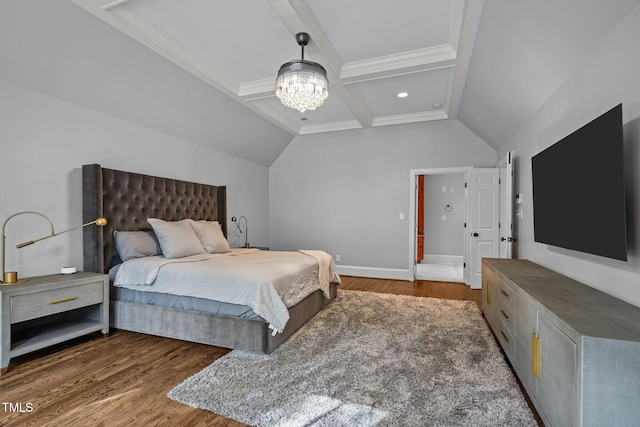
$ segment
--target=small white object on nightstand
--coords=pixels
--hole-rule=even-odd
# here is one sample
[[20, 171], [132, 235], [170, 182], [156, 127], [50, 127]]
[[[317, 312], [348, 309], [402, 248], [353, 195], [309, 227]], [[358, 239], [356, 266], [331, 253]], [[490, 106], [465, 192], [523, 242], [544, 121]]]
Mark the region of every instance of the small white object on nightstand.
[[72, 266], [61, 267], [61, 274], [73, 274], [77, 272], [77, 271], [76, 267]]

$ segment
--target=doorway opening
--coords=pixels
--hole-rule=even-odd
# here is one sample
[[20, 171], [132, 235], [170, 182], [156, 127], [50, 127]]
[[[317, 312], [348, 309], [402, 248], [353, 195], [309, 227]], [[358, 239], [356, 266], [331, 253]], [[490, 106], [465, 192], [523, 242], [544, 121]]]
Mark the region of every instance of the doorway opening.
[[[431, 249], [438, 246], [435, 236], [430, 235], [431, 231], [443, 222], [449, 225], [454, 225], [454, 216], [460, 214], [466, 218], [466, 192], [464, 186], [464, 177], [471, 167], [455, 167], [453, 168], [421, 169], [411, 169], [410, 174], [411, 189], [410, 194], [410, 232], [409, 264], [412, 268], [413, 279], [453, 282], [458, 281], [464, 283], [465, 279], [464, 265], [465, 261], [465, 251], [464, 224], [459, 224], [459, 234], [446, 237], [454, 247], [462, 242], [462, 253], [444, 253], [448, 250]], [[455, 182], [448, 185], [441, 185], [442, 180], [451, 181], [446, 178], [438, 179], [442, 176], [461, 177], [462, 181], [461, 186]], [[426, 188], [424, 194], [419, 190], [421, 176], [426, 186], [434, 188], [428, 196]], [[462, 205], [458, 202], [451, 203], [452, 199], [446, 197], [451, 196], [462, 196], [465, 200]], [[446, 192], [442, 190], [442, 186], [446, 188]], [[418, 209], [419, 205], [425, 208]], [[452, 192], [451, 186], [455, 187]]]
[[[410, 216], [409, 267], [414, 279], [445, 281], [460, 281], [475, 289], [481, 288], [482, 259], [486, 257], [491, 258], [511, 258], [515, 241], [513, 221], [513, 167], [514, 151], [508, 153], [498, 164], [496, 168], [477, 168], [469, 167], [430, 169], [410, 169]], [[455, 218], [454, 213], [459, 213], [463, 219], [457, 221], [462, 242], [462, 279], [459, 279], [460, 261], [458, 249], [452, 252], [452, 247], [460, 247], [454, 226], [450, 236], [433, 234], [433, 230], [429, 231], [430, 226], [438, 232], [444, 232], [447, 228], [444, 224], [447, 220]], [[443, 175], [460, 176], [464, 179], [460, 191], [456, 191], [460, 184], [440, 177]], [[432, 199], [426, 194], [429, 181], [433, 176], [440, 179], [433, 179], [435, 190], [431, 190], [432, 196], [438, 193], [441, 197]], [[427, 214], [427, 209], [432, 204], [435, 213]], [[424, 198], [423, 200], [420, 179], [424, 180]], [[430, 215], [437, 225], [429, 225]], [[437, 249], [431, 249], [429, 243], [434, 243]], [[452, 197], [455, 193], [465, 201]]]
[[464, 282], [464, 251], [465, 247], [464, 224], [466, 217], [465, 173], [444, 173], [442, 174], [427, 174], [418, 176], [417, 211], [417, 219], [418, 239], [415, 278], [419, 280], [425, 280], [449, 282]]

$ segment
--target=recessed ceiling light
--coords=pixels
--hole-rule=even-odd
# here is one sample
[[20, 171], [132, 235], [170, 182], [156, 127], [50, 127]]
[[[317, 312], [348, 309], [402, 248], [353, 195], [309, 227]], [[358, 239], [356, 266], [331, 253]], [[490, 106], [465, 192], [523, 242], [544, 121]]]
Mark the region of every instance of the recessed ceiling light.
[[406, 92], [401, 92], [397, 94], [397, 97], [400, 98], [404, 98], [408, 97], [409, 94]]

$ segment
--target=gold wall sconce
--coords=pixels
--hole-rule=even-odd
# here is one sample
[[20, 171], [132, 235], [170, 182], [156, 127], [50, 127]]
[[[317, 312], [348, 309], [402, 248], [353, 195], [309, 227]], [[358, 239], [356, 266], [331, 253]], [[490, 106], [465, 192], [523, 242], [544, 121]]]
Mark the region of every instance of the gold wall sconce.
[[26, 279], [18, 280], [18, 274], [16, 271], [6, 272], [5, 267], [6, 252], [5, 245], [6, 240], [5, 229], [8, 222], [14, 217], [25, 214], [34, 214], [42, 217], [49, 223], [51, 232], [50, 235], [45, 236], [34, 240], [30, 240], [16, 245], [16, 248], [19, 249], [33, 244], [39, 241], [44, 240], [71, 231], [95, 224], [99, 226], [103, 226], [107, 224], [107, 219], [100, 217], [93, 221], [56, 233], [52, 222], [47, 216], [41, 213], [33, 211], [22, 211], [12, 215], [3, 223], [2, 230], [2, 281], [0, 284], [5, 285], [20, 283], [28, 280]]

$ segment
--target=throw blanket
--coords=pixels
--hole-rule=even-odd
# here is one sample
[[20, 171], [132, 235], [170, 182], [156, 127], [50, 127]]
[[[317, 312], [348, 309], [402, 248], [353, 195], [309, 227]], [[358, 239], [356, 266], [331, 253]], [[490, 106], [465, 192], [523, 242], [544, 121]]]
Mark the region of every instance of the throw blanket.
[[320, 287], [325, 295], [329, 295], [330, 289], [330, 283], [340, 283], [340, 279], [335, 270], [335, 264], [331, 255], [323, 251], [317, 250], [300, 250], [298, 251], [304, 254], [313, 257], [318, 261], [318, 278]]
[[161, 256], [134, 259], [124, 262], [119, 268], [113, 285], [144, 292], [153, 292], [209, 299], [232, 304], [246, 305], [268, 322], [275, 331], [282, 332], [289, 318], [288, 307], [293, 306], [317, 289], [321, 289], [329, 298], [329, 287], [320, 285], [319, 277], [335, 277], [335, 273], [328, 271], [322, 272], [326, 267], [318, 269], [319, 262], [316, 257], [294, 252], [235, 250], [226, 254], [198, 255], [177, 259], [167, 259]]

